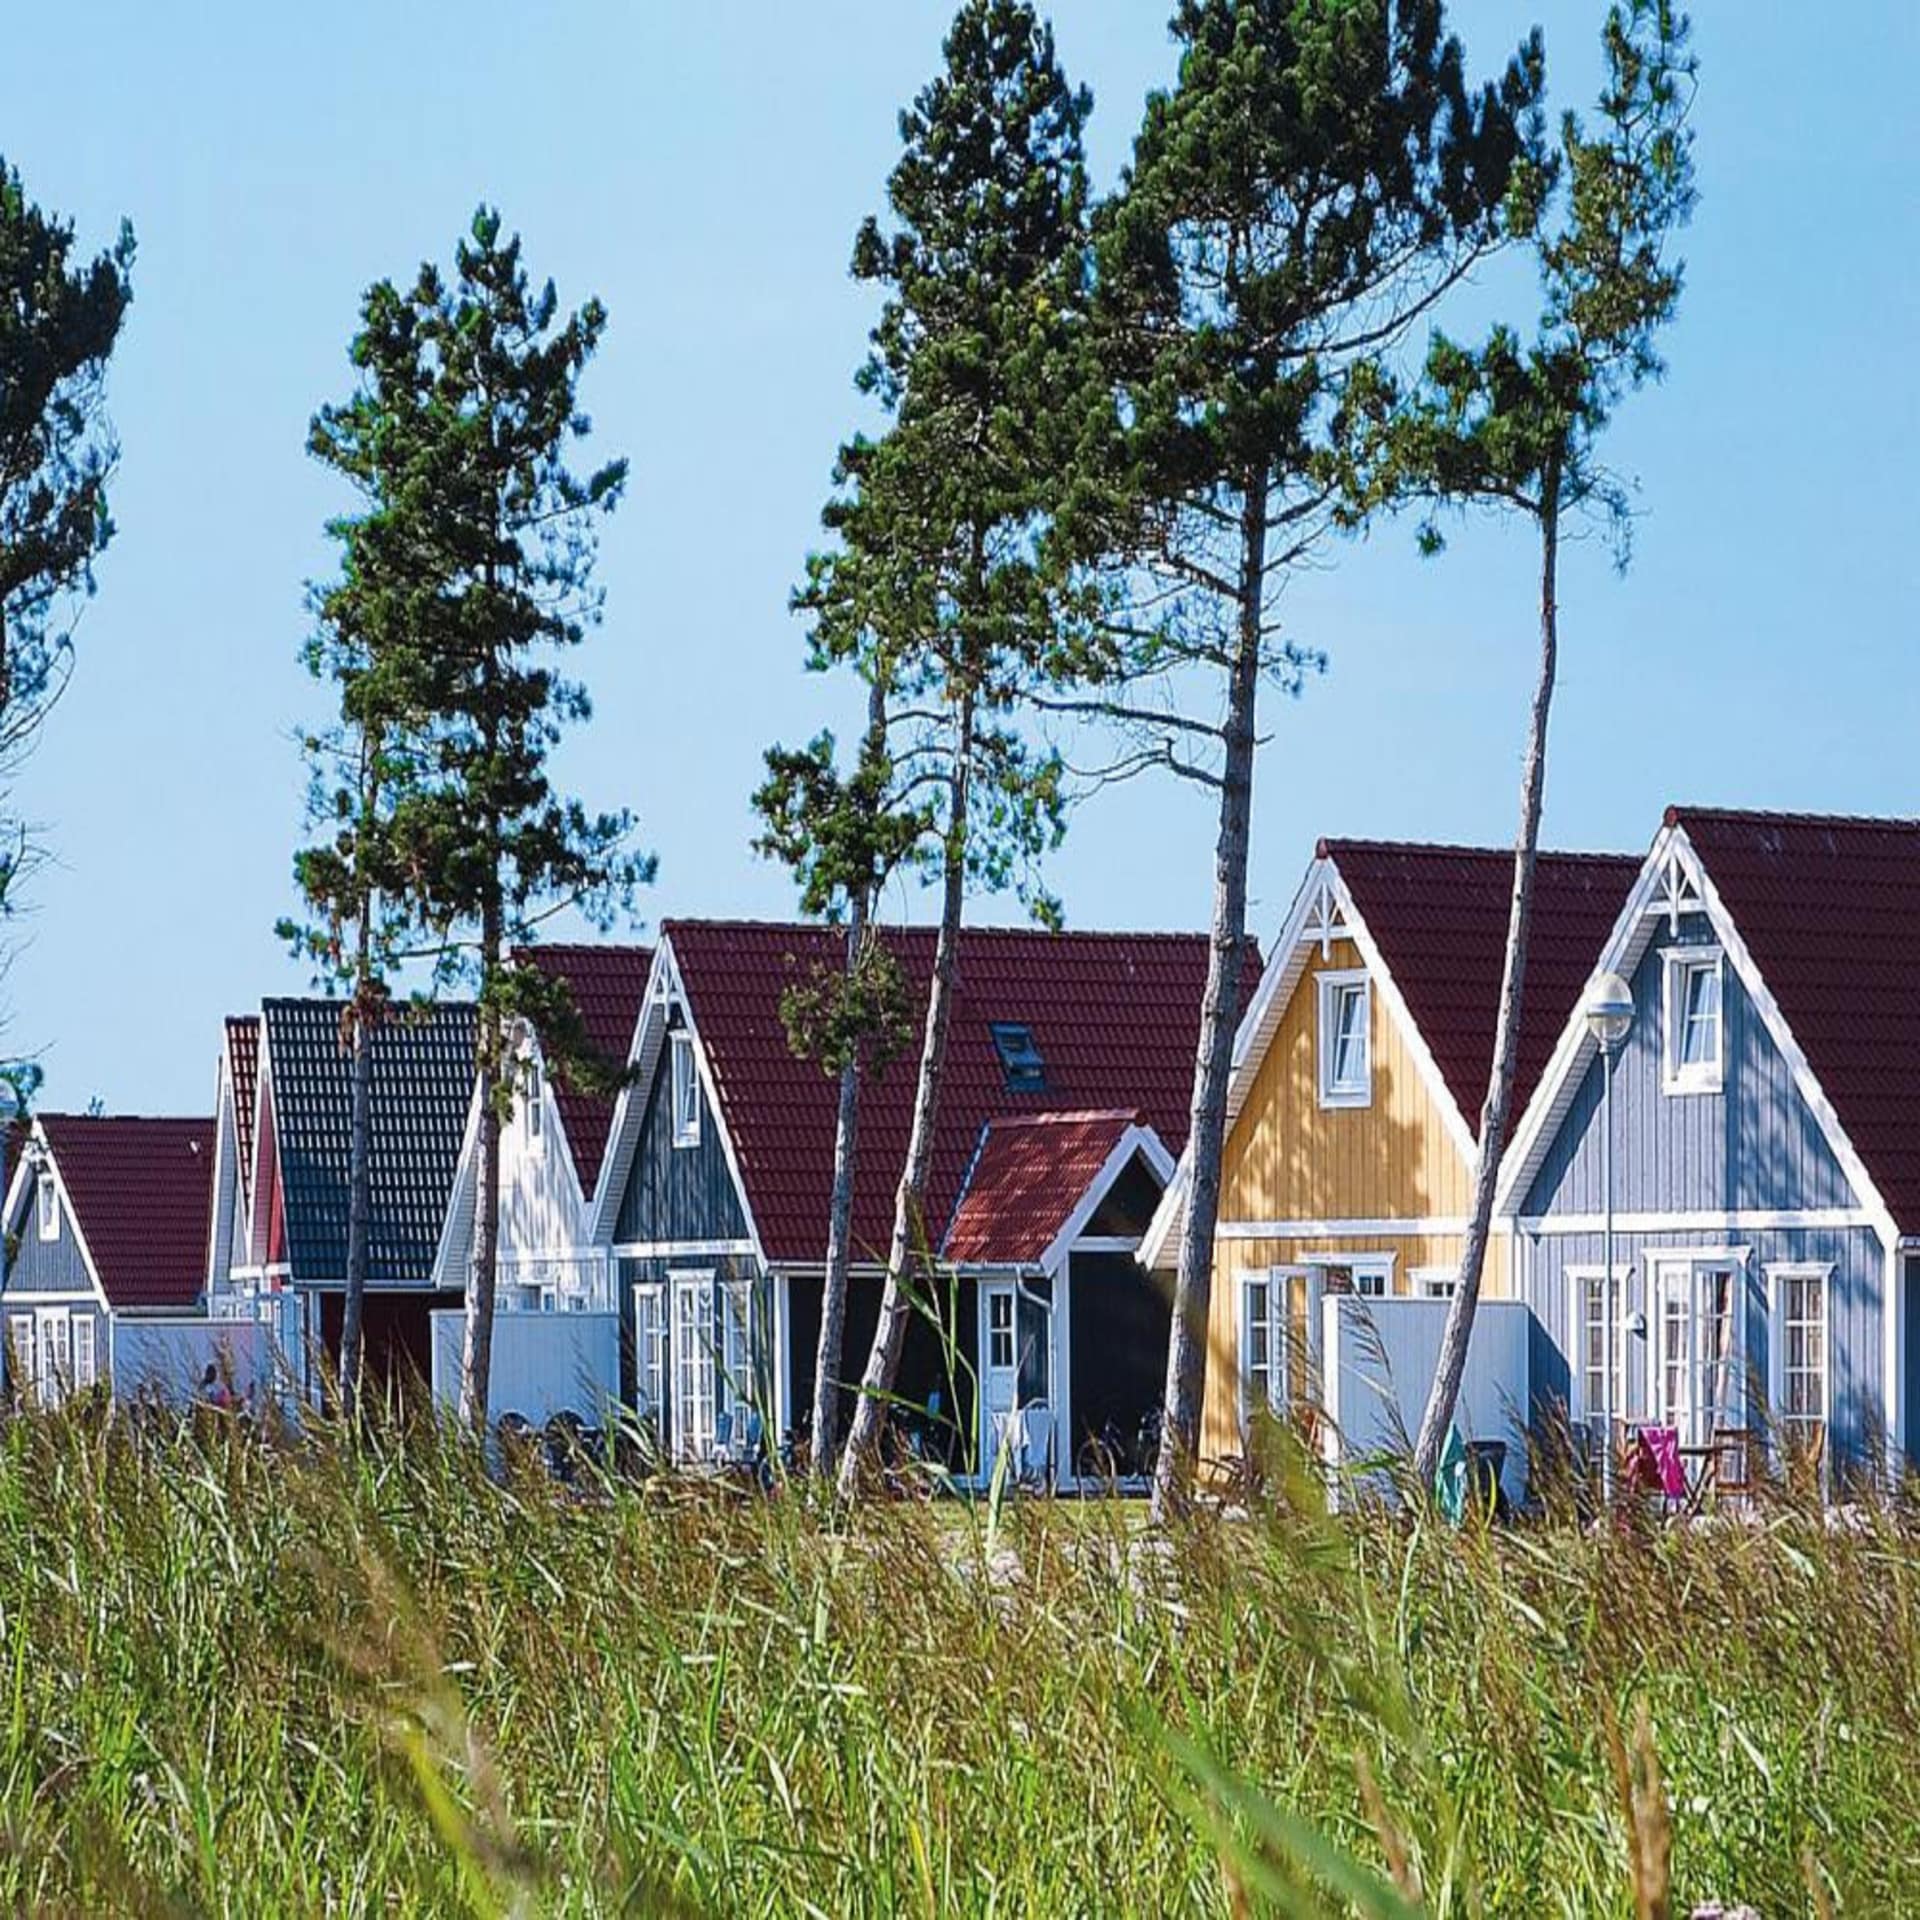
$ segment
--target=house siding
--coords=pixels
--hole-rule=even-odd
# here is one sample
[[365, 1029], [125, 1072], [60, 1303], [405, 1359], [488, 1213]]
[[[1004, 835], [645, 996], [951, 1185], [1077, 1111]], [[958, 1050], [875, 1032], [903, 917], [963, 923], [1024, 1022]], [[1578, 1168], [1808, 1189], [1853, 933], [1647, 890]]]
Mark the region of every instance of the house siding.
[[672, 1141], [669, 1050], [664, 1048], [648, 1094], [643, 1120], [628, 1168], [614, 1235], [615, 1245], [647, 1242], [739, 1240], [748, 1237], [746, 1218], [721, 1141], [719, 1127], [703, 1086], [700, 1093], [700, 1137], [696, 1146], [676, 1147]]
[[29, 1182], [26, 1205], [17, 1226], [18, 1242], [7, 1270], [6, 1291], [9, 1295], [39, 1293], [93, 1293], [93, 1282], [87, 1270], [73, 1222], [63, 1197], [60, 1209], [60, 1233], [54, 1241], [43, 1241], [39, 1236], [34, 1189]]
[[[1722, 970], [1723, 1074], [1719, 1093], [1669, 1094], [1663, 1087], [1665, 953], [1713, 942], [1704, 916], [1689, 916], [1676, 937], [1663, 924], [1634, 970], [1631, 983], [1638, 1016], [1613, 1069], [1614, 1211], [1619, 1216], [1857, 1211], [1861, 1204], [1730, 961]], [[1829, 1265], [1829, 1453], [1837, 1465], [1876, 1459], [1883, 1428], [1885, 1350], [1882, 1341], [1889, 1257], [1871, 1227], [1791, 1228], [1690, 1225], [1677, 1219], [1669, 1229], [1615, 1233], [1614, 1264], [1631, 1268], [1623, 1314], [1644, 1314], [1649, 1332], [1627, 1339], [1626, 1377], [1629, 1417], [1647, 1418], [1652, 1410], [1651, 1355], [1656, 1321], [1650, 1274], [1661, 1250], [1741, 1253], [1749, 1382], [1765, 1400], [1771, 1327], [1768, 1266], [1800, 1263]], [[1556, 1218], [1591, 1220], [1605, 1213], [1603, 1067], [1595, 1059], [1545, 1153], [1520, 1209], [1525, 1291], [1547, 1350], [1534, 1372], [1537, 1409], [1569, 1399], [1573, 1304], [1569, 1268], [1601, 1269], [1606, 1249], [1598, 1231], [1549, 1231]]]
[[[711, 1276], [714, 1282], [714, 1313], [710, 1335], [718, 1352], [721, 1333], [721, 1288], [745, 1282], [752, 1290], [752, 1360], [755, 1378], [744, 1394], [739, 1383], [716, 1376], [716, 1406], [722, 1410], [747, 1397], [765, 1410], [768, 1433], [772, 1434], [775, 1290], [772, 1281], [751, 1257], [698, 1258], [691, 1256], [640, 1259], [620, 1258], [614, 1265], [620, 1328], [620, 1389], [623, 1405], [639, 1406], [639, 1361], [636, 1331], [636, 1287], [663, 1284], [667, 1290], [667, 1311], [671, 1315], [674, 1280], [684, 1276]], [[673, 1350], [669, 1331], [662, 1381], [659, 1433], [664, 1445], [673, 1430]]]
[[502, 1129], [500, 1235], [500, 1255], [504, 1264], [522, 1256], [551, 1256], [584, 1247], [587, 1239], [585, 1211], [571, 1156], [559, 1133], [555, 1107], [542, 1086], [542, 1127], [537, 1137], [530, 1127], [527, 1100], [517, 1100], [514, 1120]]

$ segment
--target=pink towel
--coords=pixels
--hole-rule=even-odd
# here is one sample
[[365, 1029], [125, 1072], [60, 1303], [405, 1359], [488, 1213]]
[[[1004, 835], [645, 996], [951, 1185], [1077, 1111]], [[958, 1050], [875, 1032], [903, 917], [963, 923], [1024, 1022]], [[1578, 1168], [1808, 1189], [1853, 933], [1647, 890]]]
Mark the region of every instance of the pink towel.
[[1689, 1493], [1678, 1430], [1672, 1426], [1641, 1426], [1636, 1433], [1637, 1465], [1642, 1471], [1634, 1476], [1659, 1489], [1668, 1500], [1685, 1501]]

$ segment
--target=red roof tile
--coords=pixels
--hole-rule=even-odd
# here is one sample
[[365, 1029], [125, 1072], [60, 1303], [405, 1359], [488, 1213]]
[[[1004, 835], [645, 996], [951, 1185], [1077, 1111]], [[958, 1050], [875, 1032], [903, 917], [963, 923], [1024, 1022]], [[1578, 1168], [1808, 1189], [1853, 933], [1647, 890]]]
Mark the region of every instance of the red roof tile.
[[[1915, 1116], [1920, 1067], [1920, 822], [1673, 808], [1666, 820], [1683, 828], [1822, 1089], [1903, 1234], [1920, 1232], [1920, 1125]], [[1844, 966], [1836, 961], [1836, 942], [1845, 942]]]
[[253, 1167], [253, 1148], [258, 1072], [260, 1019], [257, 1015], [229, 1016], [225, 1023], [228, 1075], [234, 1101], [237, 1154], [243, 1196], [250, 1192]]
[[1060, 1112], [996, 1119], [988, 1124], [945, 1239], [942, 1257], [957, 1265], [1012, 1266], [1033, 1264], [1050, 1247], [1139, 1115], [1131, 1109], [1086, 1112]]
[[[963, 931], [942, 1103], [928, 1192], [927, 1237], [938, 1246], [987, 1122], [1065, 1108], [1138, 1110], [1175, 1155], [1185, 1142], [1208, 946], [1205, 936], [972, 929]], [[731, 922], [670, 922], [666, 925], [766, 1256], [776, 1262], [811, 1263], [823, 1260], [832, 1172], [835, 1084], [816, 1064], [794, 1057], [779, 1015], [783, 988], [842, 961], [845, 936], [830, 927]], [[887, 933], [908, 982], [916, 1041], [869, 1081], [863, 1101], [853, 1229], [856, 1258], [884, 1260], [911, 1120], [921, 1024], [930, 977], [935, 933], [920, 927]], [[1045, 1063], [1045, 1084], [1032, 1091], [1009, 1091], [991, 1036], [992, 1022], [1026, 1024]], [[1259, 978], [1259, 954], [1249, 942], [1240, 992], [1244, 1008]]]
[[[528, 949], [521, 955], [549, 976], [567, 981], [593, 1048], [616, 1066], [627, 1059], [653, 959], [652, 948], [628, 944], [551, 944]], [[616, 1099], [571, 1088], [563, 1071], [553, 1075], [555, 1097], [582, 1192], [591, 1197], [597, 1184]]]
[[109, 1302], [114, 1308], [193, 1308], [204, 1281], [210, 1225], [214, 1124], [210, 1119], [39, 1115], [57, 1171]]
[[[1490, 1076], [1511, 899], [1514, 858], [1509, 850], [1332, 840], [1321, 842], [1321, 854], [1332, 858], [1462, 1116], [1476, 1136]], [[1522, 1113], [1593, 970], [1642, 863], [1626, 856], [1542, 852], [1538, 857], [1523, 995], [1518, 1071], [1511, 1112]]]

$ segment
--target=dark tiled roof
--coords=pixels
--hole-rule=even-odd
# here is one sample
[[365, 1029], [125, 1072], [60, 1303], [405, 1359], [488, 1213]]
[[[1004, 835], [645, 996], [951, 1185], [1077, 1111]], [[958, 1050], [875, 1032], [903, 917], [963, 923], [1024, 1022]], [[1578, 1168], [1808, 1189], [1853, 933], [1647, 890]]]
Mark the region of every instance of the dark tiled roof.
[[[471, 1005], [440, 1003], [427, 1008], [396, 1007], [376, 1032], [373, 1059], [372, 1130], [372, 1211], [368, 1277], [375, 1284], [424, 1286], [430, 1278], [474, 1090], [476, 1017]], [[264, 1001], [262, 1022], [270, 1073], [289, 1257], [295, 1281], [338, 1283], [344, 1277], [347, 1245], [351, 1111], [351, 1063], [341, 1033], [342, 1002], [317, 998]]]
[[1002, 1117], [988, 1123], [946, 1236], [942, 1256], [957, 1265], [1005, 1266], [1034, 1264], [1052, 1244], [1139, 1115], [1130, 1109]]
[[[520, 955], [549, 976], [566, 980], [593, 1048], [617, 1067], [626, 1062], [654, 956], [651, 947], [616, 944], [553, 944], [526, 950]], [[596, 1188], [616, 1098], [583, 1092], [569, 1085], [564, 1072], [554, 1071], [554, 1092], [582, 1193], [591, 1196]]]
[[253, 1150], [258, 1067], [260, 1022], [257, 1015], [229, 1016], [225, 1023], [228, 1075], [234, 1101], [237, 1154], [242, 1195], [250, 1192], [253, 1169]]
[[1920, 886], [1920, 821], [1733, 812], [1674, 807], [1666, 820], [1683, 828], [1822, 1089], [1903, 1234], [1920, 1232]]
[[43, 1114], [39, 1117], [61, 1181], [109, 1302], [115, 1308], [193, 1308], [203, 1287], [210, 1227], [214, 1125], [212, 1120]]
[[[1476, 1135], [1490, 1075], [1511, 900], [1513, 857], [1510, 850], [1330, 840], [1320, 850], [1333, 860], [1462, 1116]], [[1542, 852], [1537, 860], [1512, 1117], [1521, 1115], [1584, 989], [1642, 864], [1636, 857]]]
[[[928, 1192], [927, 1237], [939, 1245], [981, 1132], [990, 1120], [1065, 1108], [1136, 1108], [1174, 1154], [1184, 1144], [1209, 943], [1199, 935], [1041, 932], [974, 928], [963, 932], [941, 1110]], [[844, 934], [832, 928], [733, 922], [669, 922], [665, 927], [720, 1097], [753, 1217], [770, 1261], [801, 1263], [824, 1259], [835, 1131], [836, 1085], [817, 1065], [794, 1057], [779, 1015], [783, 989], [844, 958]], [[869, 1084], [863, 1100], [853, 1231], [856, 1257], [884, 1260], [911, 1121], [921, 1026], [935, 945], [931, 928], [888, 932], [908, 984], [914, 1038]], [[989, 1030], [995, 1021], [1026, 1024], [1044, 1062], [1044, 1085], [1027, 1092], [1009, 1091]], [[1240, 1006], [1250, 999], [1259, 974], [1258, 953], [1248, 943]]]

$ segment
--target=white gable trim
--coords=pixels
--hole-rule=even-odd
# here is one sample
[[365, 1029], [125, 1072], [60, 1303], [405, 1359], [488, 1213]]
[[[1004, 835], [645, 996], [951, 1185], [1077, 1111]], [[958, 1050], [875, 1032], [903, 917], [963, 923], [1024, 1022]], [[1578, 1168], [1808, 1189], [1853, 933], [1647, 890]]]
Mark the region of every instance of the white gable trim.
[[[1798, 1094], [1819, 1123], [1823, 1136], [1884, 1243], [1891, 1249], [1899, 1241], [1892, 1217], [1766, 983], [1682, 826], [1665, 826], [1657, 836], [1600, 959], [1595, 972], [1614, 971], [1631, 978], [1662, 919], [1673, 929], [1682, 913], [1704, 913], [1765, 1028], [1787, 1064]], [[1496, 1199], [1496, 1214], [1509, 1216], [1536, 1176], [1548, 1145], [1566, 1118], [1596, 1045], [1585, 1029], [1583, 998], [1575, 1007], [1510, 1146]]]
[[[61, 1211], [73, 1234], [90, 1283], [92, 1295], [103, 1313], [113, 1313], [78, 1215], [60, 1175], [56, 1159], [39, 1120], [33, 1122], [28, 1147], [22, 1151], [6, 1196], [4, 1216], [8, 1232], [19, 1232], [22, 1208], [30, 1201], [40, 1172], [47, 1172], [53, 1178]], [[24, 1301], [34, 1297], [27, 1291], [9, 1297]]]
[[1040, 1258], [1039, 1267], [1044, 1274], [1056, 1271], [1065, 1261], [1075, 1243], [1083, 1238], [1086, 1228], [1114, 1184], [1136, 1156], [1144, 1157], [1164, 1186], [1174, 1171], [1174, 1160], [1152, 1126], [1136, 1123], [1126, 1130], [1052, 1242]]
[[672, 952], [670, 935], [663, 930], [654, 958], [627, 1065], [638, 1070], [620, 1092], [588, 1219], [589, 1237], [595, 1246], [611, 1246], [625, 1186], [653, 1081], [665, 1050], [669, 1008], [677, 1002], [691, 1040], [699, 1079], [757, 1261], [764, 1268], [768, 1263], [721, 1101], [691, 1003]]
[[[1477, 1153], [1477, 1139], [1444, 1080], [1331, 855], [1312, 859], [1269, 957], [1269, 965], [1236, 1034], [1227, 1102], [1226, 1133], [1228, 1140], [1294, 996], [1308, 972], [1312, 951], [1329, 958], [1334, 941], [1350, 940], [1359, 951], [1380, 1002], [1391, 1018], [1454, 1143], [1470, 1168]], [[1160, 1266], [1181, 1226], [1189, 1178], [1189, 1148], [1184, 1151], [1141, 1246], [1141, 1259], [1148, 1267]]]

